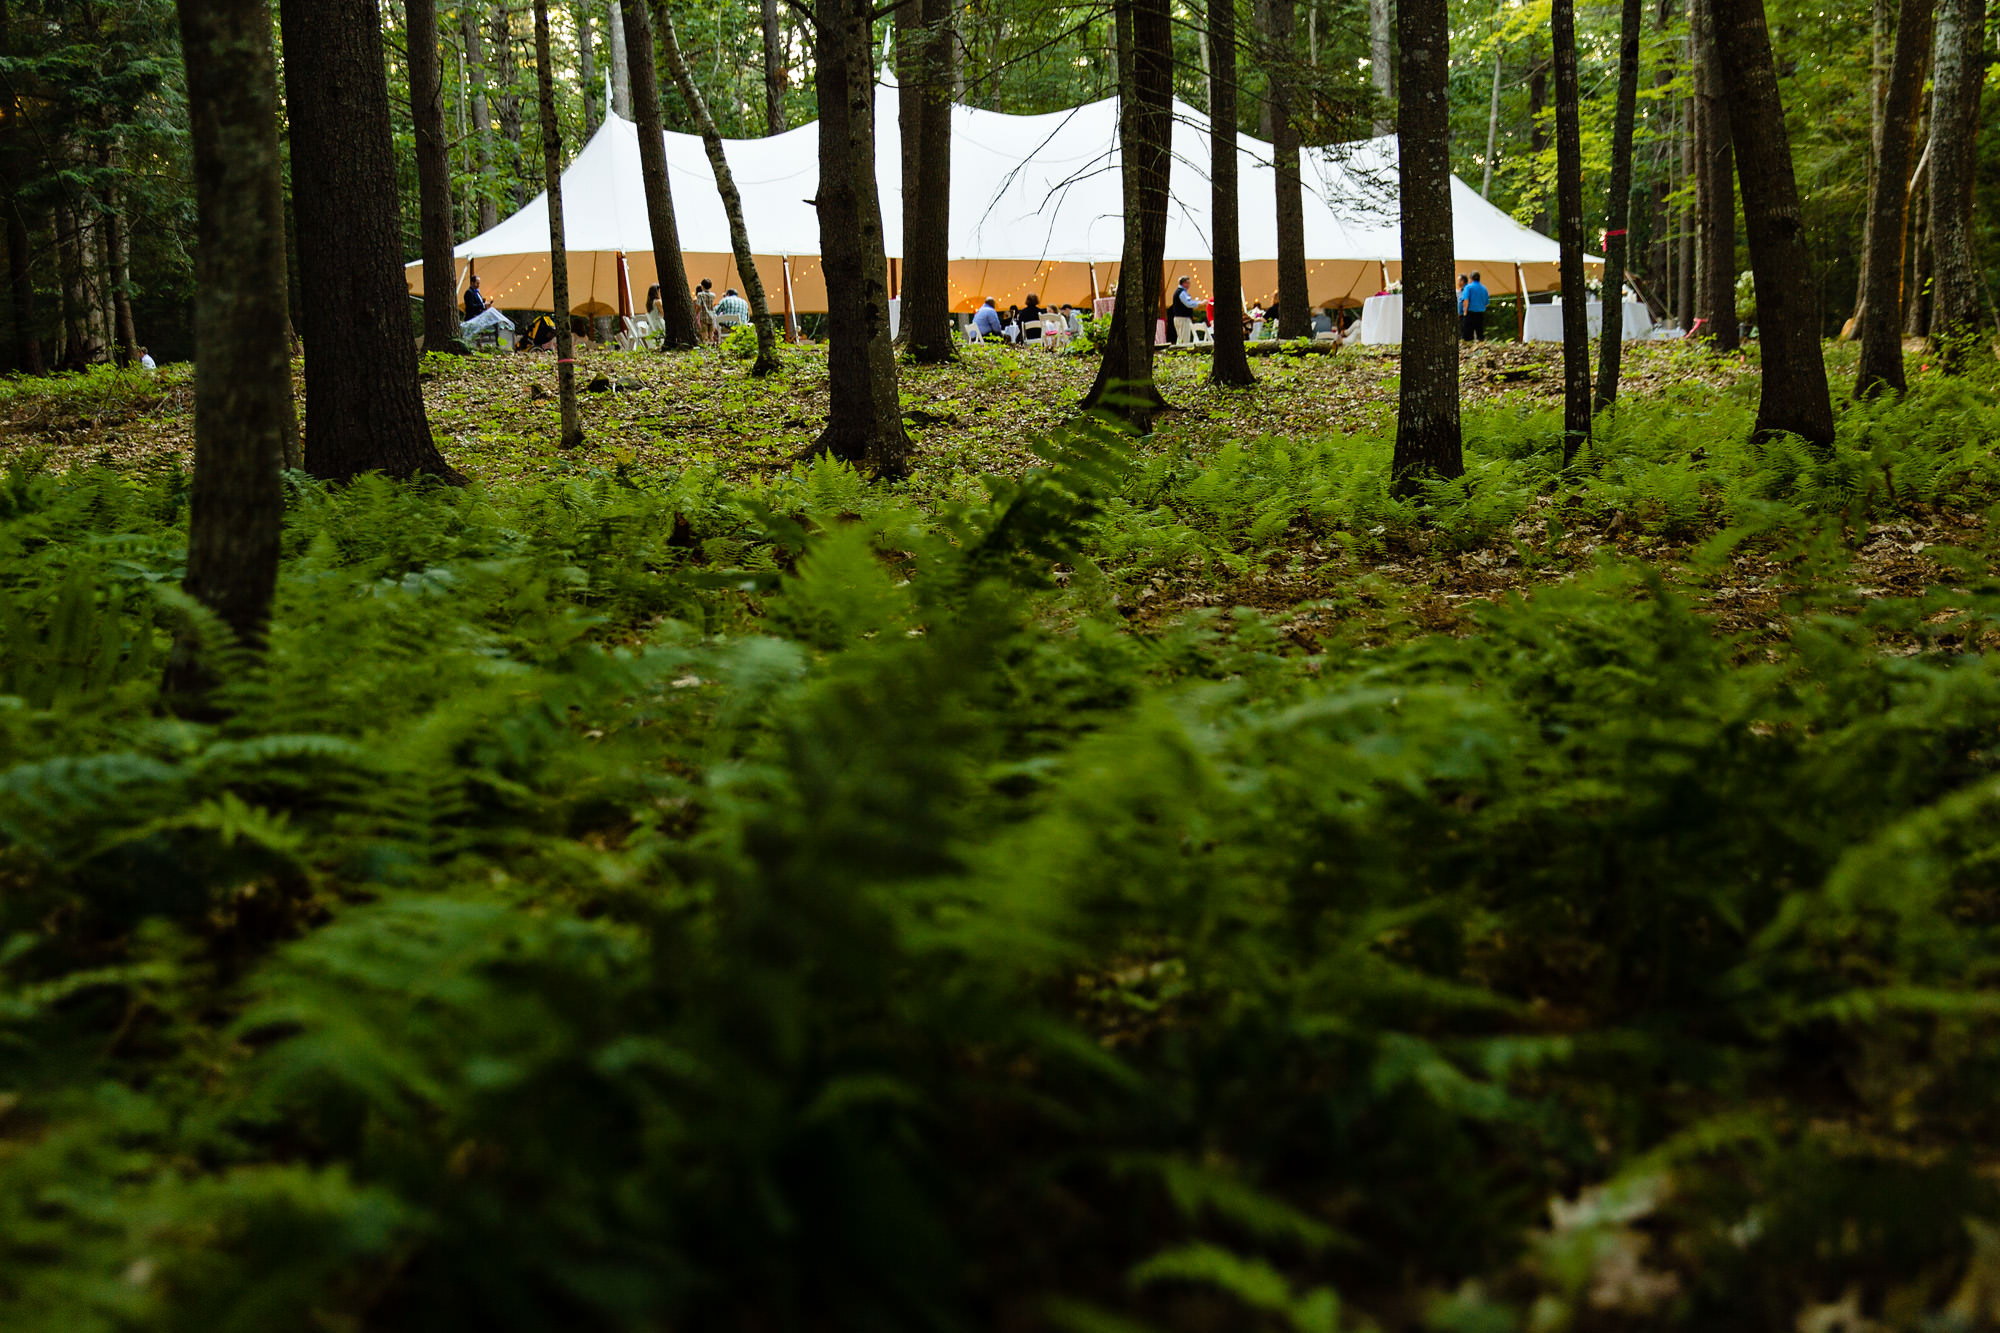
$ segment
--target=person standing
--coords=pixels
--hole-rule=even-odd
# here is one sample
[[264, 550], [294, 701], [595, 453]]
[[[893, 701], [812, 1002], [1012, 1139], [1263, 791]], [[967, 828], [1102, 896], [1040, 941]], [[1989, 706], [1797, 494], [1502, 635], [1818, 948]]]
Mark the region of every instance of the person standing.
[[1490, 303], [1490, 294], [1480, 280], [1480, 273], [1474, 271], [1462, 291], [1463, 326], [1462, 335], [1465, 341], [1481, 341], [1484, 337], [1486, 316]]
[[716, 318], [717, 298], [714, 292], [712, 280], [704, 278], [700, 282], [694, 294], [697, 330], [703, 342], [713, 344], [719, 340], [719, 328]]
[[481, 314], [489, 307], [481, 289], [479, 277], [475, 274], [470, 277], [464, 300], [464, 318], [468, 320], [475, 318]]
[[1191, 277], [1183, 276], [1179, 281], [1173, 299], [1172, 317], [1176, 345], [1186, 345], [1192, 341], [1192, 331], [1196, 313], [1196, 304], [1190, 289]]

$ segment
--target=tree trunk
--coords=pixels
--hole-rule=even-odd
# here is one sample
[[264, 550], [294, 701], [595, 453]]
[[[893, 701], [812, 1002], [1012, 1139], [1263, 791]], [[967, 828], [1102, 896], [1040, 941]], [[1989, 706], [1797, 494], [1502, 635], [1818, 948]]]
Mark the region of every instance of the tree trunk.
[[1735, 303], [1736, 250], [1734, 165], [1730, 129], [1731, 111], [1723, 89], [1712, 0], [1693, 0], [1691, 18], [1696, 54], [1697, 93], [1702, 128], [1697, 166], [1701, 174], [1697, 316], [1707, 321], [1704, 332], [1716, 351], [1734, 351], [1741, 345]]
[[1394, 101], [1396, 93], [1392, 60], [1392, 22], [1390, 0], [1368, 0], [1369, 49], [1371, 81], [1378, 105], [1373, 133], [1379, 136], [1395, 132], [1398, 121]]
[[665, 153], [661, 105], [657, 78], [652, 16], [646, 0], [639, 0], [622, 11], [625, 45], [632, 59], [632, 108], [638, 131], [642, 180], [646, 200], [665, 325], [661, 350], [694, 348], [701, 343], [694, 308], [687, 284]]
[[476, 229], [480, 234], [498, 225], [498, 211], [492, 196], [494, 161], [482, 27], [472, 6], [468, 5], [460, 11], [461, 38], [465, 49], [472, 131], [478, 176]]
[[1448, 95], [1449, 18], [1447, 0], [1401, 0], [1398, 25], [1400, 51], [1397, 131], [1400, 143], [1400, 199], [1405, 315], [1399, 394], [1399, 413], [1392, 465], [1393, 487], [1399, 495], [1413, 495], [1426, 477], [1456, 478], [1464, 474], [1460, 425], [1458, 328], [1450, 183], [1450, 107]]
[[[1528, 103], [1530, 151], [1535, 161], [1538, 179], [1541, 168], [1542, 156], [1547, 148], [1546, 120], [1543, 113], [1548, 108], [1547, 91], [1549, 67], [1547, 61], [1531, 61], [1528, 85]], [[1531, 223], [1532, 229], [1546, 235], [1550, 228], [1550, 217], [1547, 204], [1547, 195], [1537, 180], [1531, 187], [1536, 206]], [[1531, 36], [1531, 58], [1533, 53], [1533, 41]]]
[[1206, 37], [1211, 56], [1210, 96], [1211, 192], [1213, 239], [1213, 296], [1211, 384], [1245, 386], [1256, 383], [1246, 353], [1241, 314], [1244, 305], [1241, 274], [1237, 135], [1238, 91], [1235, 0], [1207, 0]]
[[624, 25], [622, 21], [620, 0], [610, 0], [610, 47], [612, 86], [612, 108], [615, 114], [628, 119], [632, 118], [630, 54], [628, 50]]
[[[572, 0], [571, 15], [577, 38], [579, 59], [578, 66], [581, 89], [586, 140], [595, 135], [602, 122], [602, 107], [596, 58], [592, 0]], [[613, 22], [617, 21], [617, 6], [613, 6]]]
[[1762, 439], [1785, 431], [1797, 434], [1815, 449], [1830, 449], [1834, 439], [1834, 422], [1820, 342], [1814, 286], [1780, 94], [1762, 0], [1713, 0], [1715, 31], [1741, 185], [1752, 269], [1756, 285], [1763, 372], [1755, 434]]
[[874, 158], [873, 101], [873, 0], [815, 0], [814, 42], [819, 111], [820, 179], [817, 206], [823, 250], [822, 264], [829, 296], [828, 327], [829, 418], [811, 450], [862, 466], [878, 478], [906, 477], [912, 445], [902, 420], [895, 358], [889, 327], [887, 268]]
[[758, 355], [751, 371], [758, 378], [780, 370], [775, 331], [765, 289], [752, 254], [740, 196], [727, 160], [719, 130], [684, 61], [670, 13], [663, 4], [656, 10], [657, 34], [663, 56], [703, 140], [729, 224], [733, 253], [758, 336]]
[[556, 363], [560, 420], [560, 448], [574, 448], [584, 443], [575, 383], [574, 352], [561, 184], [562, 140], [554, 99], [551, 45], [547, 0], [532, 0], [535, 35], [538, 116], [543, 152], [543, 172], [549, 222], [552, 295], [556, 328]]
[[132, 304], [127, 230], [120, 193], [114, 188], [107, 190], [106, 211], [104, 219], [109, 285], [112, 307], [112, 335], [118, 350], [120, 364], [130, 365], [137, 361], [136, 323]]
[[506, 152], [514, 200], [513, 211], [518, 211], [526, 206], [528, 198], [525, 164], [522, 152], [523, 124], [509, 0], [498, 0], [492, 22], [495, 68], [499, 88], [497, 94], [497, 116], [501, 133], [507, 145]]
[[1123, 419], [1143, 433], [1166, 404], [1154, 380], [1153, 363], [1156, 317], [1164, 286], [1164, 254], [1171, 147], [1171, 29], [1166, 0], [1115, 0], [1114, 9], [1120, 52], [1120, 147], [1124, 229], [1113, 330], [1094, 381], [1082, 404], [1087, 411], [1103, 411]]
[[418, 178], [421, 255], [426, 296], [423, 302], [423, 337], [426, 350], [445, 352], [462, 350], [459, 308], [457, 302], [449, 150], [444, 120], [443, 73], [438, 44], [436, 0], [405, 0], [408, 73]]
[[319, 479], [344, 480], [372, 470], [400, 478], [423, 474], [463, 482], [439, 454], [430, 434], [419, 384], [402, 263], [402, 231], [379, 11], [376, 0], [280, 0], [294, 197], [304, 201], [337, 201], [337, 205], [295, 209], [306, 348], [306, 466]]
[[1273, 159], [1276, 194], [1276, 222], [1279, 325], [1287, 337], [1295, 337], [1312, 327], [1305, 250], [1300, 138], [1295, 117], [1294, 70], [1295, 63], [1295, 0], [1268, 0], [1267, 68], [1272, 89]]
[[[279, 568], [283, 512], [280, 472], [296, 422], [286, 335], [286, 243], [278, 136], [278, 105], [268, 0], [178, 0], [198, 219], [195, 271], [195, 459], [184, 589], [218, 616], [247, 648], [263, 645]], [[195, 710], [216, 682], [215, 662], [201, 658], [196, 637], [184, 634], [171, 657], [163, 689]]]
[[1882, 103], [1882, 132], [1876, 146], [1876, 170], [1872, 172], [1868, 209], [1868, 250], [1862, 262], [1868, 285], [1858, 300], [1860, 355], [1854, 397], [1864, 400], [1886, 389], [1900, 393], [1906, 388], [1901, 343], [1902, 283], [1911, 168], [1921, 104], [1925, 52], [1932, 40], [1933, 0], [1899, 0], [1893, 47]]
[[781, 43], [778, 0], [762, 0], [761, 11], [763, 41], [764, 89], [767, 135], [777, 135], [787, 129], [784, 101], [786, 85], [785, 49]]
[[[1878, 195], [1885, 124], [1885, 104], [1890, 58], [1892, 0], [1872, 0], [1870, 86], [1871, 146], [1866, 182], [1867, 196], [1872, 202]], [[1875, 216], [1872, 205], [1865, 209], [1853, 314], [1841, 334], [1842, 338], [1859, 338], [1870, 285], [1872, 257], [1876, 248], [1874, 236]]]
[[[1930, 191], [1929, 168], [1932, 147], [1927, 138], [1912, 178], [1910, 207], [1908, 257], [1909, 275], [1906, 283], [1902, 319], [1903, 335], [1906, 339], [1924, 337], [1930, 327], [1931, 260], [1929, 195]], [[1925, 135], [1924, 127], [1920, 123], [1919, 136]]]
[[920, 364], [943, 364], [957, 357], [950, 315], [948, 231], [950, 180], [950, 106], [954, 0], [912, 0], [896, 12], [904, 189], [902, 197], [904, 246], [901, 298], [901, 326], [912, 359]]
[[[1679, 212], [1677, 244], [1679, 263], [1675, 303], [1677, 322], [1683, 331], [1691, 330], [1695, 316], [1696, 238], [1698, 209], [1691, 203], [1685, 203]], [[1681, 168], [1684, 192], [1689, 185], [1698, 185], [1696, 166], [1699, 156], [1698, 102], [1690, 96], [1682, 102]], [[1692, 42], [1688, 47], [1688, 65], [1692, 68]]]
[[1614, 117], [1611, 174], [1606, 214], [1604, 300], [1595, 407], [1600, 411], [1611, 409], [1617, 398], [1622, 356], [1623, 279], [1628, 256], [1633, 144], [1643, 13], [1642, 0], [1622, 0], [1618, 79]]
[[1482, 198], [1489, 198], [1496, 165], [1497, 137], [1500, 112], [1503, 65], [1503, 57], [1496, 43], [1493, 80], [1490, 99], [1488, 129], [1481, 194]]
[[94, 229], [84, 221], [89, 202], [74, 206], [66, 202], [57, 206], [55, 227], [58, 249], [58, 265], [63, 295], [66, 338], [61, 367], [74, 371], [106, 360], [108, 352], [108, 331], [104, 329]]
[[7, 212], [7, 229], [10, 289], [12, 297], [16, 364], [23, 373], [40, 376], [47, 372], [35, 315], [35, 300], [30, 235], [18, 203], [10, 193]]
[[[1585, 247], [1574, 0], [1553, 0], [1551, 12], [1557, 155], [1557, 201], [1564, 368], [1564, 465], [1569, 465], [1589, 439], [1591, 427], [1591, 389], [1584, 260]], [[1607, 286], [1606, 299], [1615, 294], [1615, 288]]]
[[1973, 204], [1977, 162], [1976, 147], [1985, 62], [1986, 0], [1938, 0], [1936, 11], [1930, 190], [1930, 235], [1932, 250], [1931, 339], [1946, 370], [1961, 371], [1979, 344], [1990, 344], [1992, 332], [1981, 327], [1984, 275], [1974, 255]]

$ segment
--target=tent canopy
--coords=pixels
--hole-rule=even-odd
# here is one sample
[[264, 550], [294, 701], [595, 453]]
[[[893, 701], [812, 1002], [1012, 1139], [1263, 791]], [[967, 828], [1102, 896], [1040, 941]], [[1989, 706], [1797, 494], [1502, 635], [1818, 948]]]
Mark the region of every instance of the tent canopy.
[[[1004, 306], [1036, 291], [1046, 303], [1084, 303], [1116, 283], [1124, 231], [1116, 98], [1055, 113], [1019, 116], [953, 106], [950, 257], [951, 308], [970, 311], [989, 296]], [[1301, 153], [1310, 303], [1353, 305], [1401, 276], [1396, 140], [1386, 136]], [[563, 175], [571, 302], [575, 313], [609, 313], [639, 303], [656, 276], [634, 123], [611, 115]], [[766, 138], [725, 141], [760, 273], [774, 309], [826, 310], [815, 199], [819, 177], [817, 124]], [[1517, 291], [1516, 269], [1531, 292], [1557, 287], [1557, 243], [1515, 221], [1456, 177], [1451, 181], [1457, 267], [1478, 270], [1496, 294]], [[550, 309], [552, 299], [545, 193], [490, 230], [456, 247], [458, 288], [476, 269], [488, 300], [511, 309]], [[703, 144], [696, 135], [666, 133], [666, 154], [687, 283], [711, 277], [719, 288], [738, 286], [728, 225]], [[1203, 113], [1176, 101], [1166, 254], [1170, 275], [1192, 275], [1198, 295], [1209, 290], [1211, 242], [1208, 121]], [[1239, 135], [1239, 219], [1246, 297], [1267, 299], [1277, 289], [1276, 178], [1270, 144]], [[903, 253], [901, 158], [895, 88], [877, 86], [875, 155], [886, 252], [893, 259]], [[412, 293], [423, 294], [421, 262], [405, 269]], [[621, 292], [619, 255], [627, 257], [629, 290]]]

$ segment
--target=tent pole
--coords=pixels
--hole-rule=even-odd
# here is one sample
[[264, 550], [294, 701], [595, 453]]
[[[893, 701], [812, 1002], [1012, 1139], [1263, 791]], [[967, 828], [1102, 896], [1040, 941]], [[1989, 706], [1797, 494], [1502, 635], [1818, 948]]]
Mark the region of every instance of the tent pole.
[[1517, 341], [1522, 343], [1526, 342], [1525, 327], [1525, 314], [1528, 297], [1523, 270], [1519, 264], [1514, 264], [1514, 269], [1517, 287]]
[[796, 322], [793, 311], [793, 297], [789, 256], [781, 256], [782, 295], [787, 338], [788, 342], [796, 344], [798, 340]]
[[1101, 297], [1098, 278], [1094, 262], [1090, 262], [1088, 266], [1092, 289], [1092, 295], [1093, 303]]
[[900, 298], [900, 271], [899, 258], [888, 258], [890, 297], [895, 298]]
[[618, 313], [621, 319], [630, 317], [634, 314], [629, 277], [629, 268], [626, 254], [621, 251], [617, 256], [618, 289], [620, 308]]
[[1378, 260], [1378, 266], [1380, 273], [1380, 284], [1381, 290], [1385, 292], [1389, 290], [1390, 285], [1386, 269], [1386, 260]]

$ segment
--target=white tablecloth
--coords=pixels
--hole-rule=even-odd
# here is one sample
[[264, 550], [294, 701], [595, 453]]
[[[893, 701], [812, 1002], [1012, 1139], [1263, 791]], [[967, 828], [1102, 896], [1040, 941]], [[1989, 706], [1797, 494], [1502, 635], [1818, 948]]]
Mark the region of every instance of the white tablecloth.
[[1360, 340], [1363, 344], [1400, 344], [1403, 334], [1404, 298], [1400, 293], [1368, 297], [1362, 304]]
[[[1548, 304], [1530, 304], [1526, 313], [1525, 342], [1545, 341], [1560, 342], [1562, 338], [1562, 305], [1560, 299]], [[1652, 326], [1649, 310], [1643, 302], [1628, 300], [1623, 303], [1622, 338], [1627, 341], [1650, 338]], [[1589, 337], [1598, 337], [1602, 329], [1602, 301], [1590, 299], [1586, 306]]]
[[1110, 314], [1115, 306], [1115, 298], [1107, 297], [1098, 297], [1093, 299], [1092, 306], [1093, 317], [1102, 317]]

